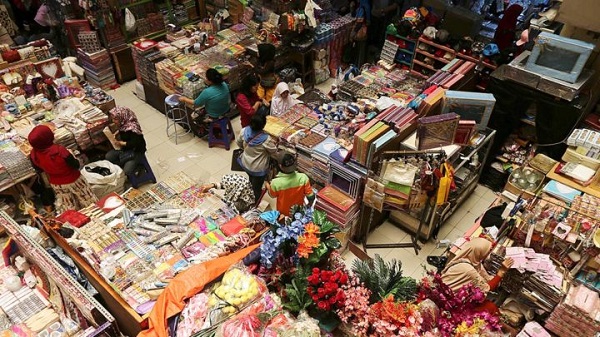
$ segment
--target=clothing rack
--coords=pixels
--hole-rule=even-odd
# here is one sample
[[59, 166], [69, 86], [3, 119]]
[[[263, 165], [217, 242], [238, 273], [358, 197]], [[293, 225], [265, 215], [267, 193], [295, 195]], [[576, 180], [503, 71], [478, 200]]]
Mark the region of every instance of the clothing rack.
[[[428, 217], [428, 214], [435, 209], [435, 200], [437, 193], [437, 188], [427, 200], [421, 214], [417, 231], [411, 235], [409, 242], [385, 243], [379, 243], [371, 244], [367, 243], [368, 236], [371, 230], [371, 224], [373, 220], [375, 210], [370, 207], [369, 221], [367, 222], [366, 235], [364, 235], [362, 245], [365, 252], [370, 248], [378, 249], [387, 248], [413, 248], [417, 256], [421, 247], [418, 242], [422, 227]], [[402, 157], [413, 157], [437, 155], [442, 163], [446, 157], [445, 151], [437, 149], [439, 150], [407, 151], [384, 151], [376, 159], [378, 162], [377, 172], [371, 172], [372, 174], [380, 177], [383, 163], [384, 160], [395, 159], [402, 159]]]

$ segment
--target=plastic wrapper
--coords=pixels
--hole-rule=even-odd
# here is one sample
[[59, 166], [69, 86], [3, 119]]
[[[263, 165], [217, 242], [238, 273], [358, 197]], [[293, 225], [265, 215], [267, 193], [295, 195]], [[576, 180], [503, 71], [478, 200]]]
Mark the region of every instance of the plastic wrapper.
[[179, 322], [177, 328], [177, 337], [188, 337], [200, 331], [207, 315], [207, 305], [210, 293], [206, 292], [198, 294], [191, 298], [180, 315]]
[[318, 323], [318, 321], [310, 317], [306, 312], [301, 312], [297, 319], [290, 318], [289, 316], [276, 316], [268, 325], [265, 329], [263, 336], [274, 337], [321, 337], [321, 332]]
[[423, 319], [422, 326], [423, 331], [430, 331], [437, 326], [437, 323], [439, 316], [440, 311], [437, 305], [430, 299], [427, 299], [419, 303], [419, 309], [422, 319]]
[[263, 323], [257, 315], [251, 314], [248, 315], [244, 314], [224, 323], [219, 330], [216, 337], [262, 337]]
[[223, 276], [222, 281], [214, 285], [208, 302], [209, 312], [205, 326], [210, 327], [220, 323], [243, 310], [261, 298], [267, 291], [266, 286], [263, 281], [258, 278], [247, 271], [243, 265], [239, 264], [229, 269]]

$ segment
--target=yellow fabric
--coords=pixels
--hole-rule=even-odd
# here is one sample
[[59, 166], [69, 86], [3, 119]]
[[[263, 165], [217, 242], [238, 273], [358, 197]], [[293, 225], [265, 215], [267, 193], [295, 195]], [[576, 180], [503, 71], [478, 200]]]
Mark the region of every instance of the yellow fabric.
[[257, 95], [262, 99], [265, 99], [266, 101], [271, 102], [275, 91], [275, 87], [267, 89], [264, 88], [259, 84], [257, 91]]

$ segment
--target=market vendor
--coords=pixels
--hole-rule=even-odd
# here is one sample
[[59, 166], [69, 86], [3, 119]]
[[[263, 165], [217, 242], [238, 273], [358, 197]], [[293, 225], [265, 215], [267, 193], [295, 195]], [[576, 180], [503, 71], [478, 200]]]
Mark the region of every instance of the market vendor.
[[237, 174], [228, 174], [223, 176], [220, 183], [213, 183], [202, 186], [202, 192], [206, 192], [212, 188], [224, 190], [223, 200], [230, 206], [234, 206], [239, 213], [242, 213], [247, 211], [255, 205], [255, 198], [251, 183], [248, 178], [242, 176]]
[[258, 78], [252, 74], [243, 79], [241, 88], [236, 97], [236, 102], [238, 110], [240, 113], [240, 119], [242, 128], [246, 127], [250, 124], [250, 120], [253, 115], [263, 109], [268, 113], [268, 109], [266, 108], [269, 104], [266, 100], [261, 100], [257, 93], [258, 87], [259, 87]]
[[78, 210], [97, 202], [97, 198], [86, 181], [81, 175], [79, 168], [80, 164], [73, 154], [62, 145], [54, 144], [54, 135], [52, 131], [48, 126], [42, 125], [35, 126], [28, 136], [28, 140], [32, 148], [30, 155], [30, 159], [35, 169], [46, 173], [47, 177], [56, 197], [55, 206], [56, 211], [61, 213], [67, 210]]
[[230, 109], [231, 98], [228, 84], [224, 80], [222, 75], [215, 68], [211, 68], [206, 71], [205, 82], [208, 87], [203, 90], [195, 100], [181, 96], [180, 101], [196, 107], [203, 107], [207, 115], [203, 122], [209, 122], [223, 117]]
[[271, 104], [270, 108], [270, 112], [272, 116], [278, 116], [284, 113], [292, 107], [301, 102], [290, 95], [290, 90], [288, 84], [284, 82], [280, 82], [276, 87], [274, 95]]
[[273, 44], [267, 43], [258, 44], [258, 64], [255, 69], [259, 77], [259, 86], [257, 92], [258, 96], [264, 101], [271, 102], [276, 86], [279, 81], [279, 79], [275, 72], [275, 64], [276, 48]]
[[279, 164], [280, 173], [273, 179], [271, 183], [267, 183], [267, 191], [271, 197], [277, 198], [277, 209], [282, 215], [289, 216], [291, 207], [297, 205], [303, 206], [307, 197], [309, 205], [313, 203], [315, 196], [310, 183], [310, 180], [307, 175], [296, 171], [296, 160], [294, 156], [290, 154], [286, 154], [281, 157]]
[[118, 128], [117, 134], [115, 134], [115, 138], [121, 139], [118, 142], [121, 148], [109, 151], [105, 158], [112, 163], [123, 168], [125, 175], [133, 174], [141, 162], [146, 151], [146, 144], [141, 127], [135, 114], [131, 109], [124, 107], [115, 107], [109, 111], [109, 115]]
[[[458, 291], [464, 285], [471, 283], [479, 288], [484, 293], [495, 290], [499, 284], [504, 275], [513, 264], [513, 260], [509, 258], [504, 260], [496, 275], [492, 276], [487, 273], [482, 264], [492, 250], [492, 244], [488, 239], [478, 237], [464, 243], [453, 259], [447, 265], [442, 272], [442, 281], [454, 291]], [[493, 308], [485, 308], [487, 309], [494, 310]]]

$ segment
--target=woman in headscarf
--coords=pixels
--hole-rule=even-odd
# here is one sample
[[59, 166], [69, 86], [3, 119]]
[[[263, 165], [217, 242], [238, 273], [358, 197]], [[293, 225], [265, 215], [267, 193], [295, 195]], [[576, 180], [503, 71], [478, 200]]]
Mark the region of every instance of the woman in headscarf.
[[107, 153], [105, 159], [121, 167], [127, 175], [134, 173], [141, 161], [146, 151], [146, 143], [138, 120], [134, 112], [128, 108], [124, 107], [114, 107], [109, 113], [111, 119], [119, 129], [115, 134], [120, 149], [111, 150]]
[[457, 291], [464, 285], [471, 283], [482, 290], [485, 293], [492, 291], [497, 287], [507, 270], [512, 266], [513, 262], [510, 258], [505, 260], [495, 276], [489, 275], [482, 266], [482, 263], [489, 254], [492, 248], [492, 243], [486, 239], [482, 238], [473, 238], [462, 246], [455, 256], [448, 264], [441, 273], [443, 282], [450, 287], [453, 291]]
[[223, 176], [220, 183], [213, 183], [202, 186], [202, 191], [206, 192], [212, 189], [220, 189], [224, 190], [223, 200], [230, 206], [235, 207], [239, 214], [246, 212], [256, 204], [252, 186], [248, 179], [238, 174], [228, 174]]
[[30, 155], [30, 159], [33, 165], [36, 170], [45, 172], [56, 197], [55, 206], [56, 211], [61, 213], [67, 210], [78, 210], [88, 206], [97, 201], [97, 198], [84, 178], [79, 171], [79, 161], [64, 147], [54, 143], [54, 135], [52, 131], [48, 126], [42, 125], [35, 126], [28, 136], [28, 140], [32, 148]]
[[290, 93], [289, 86], [284, 82], [280, 82], [276, 87], [273, 98], [271, 103], [271, 107], [270, 111], [272, 116], [278, 116], [282, 114], [295, 105], [299, 103], [299, 101], [291, 96]]

